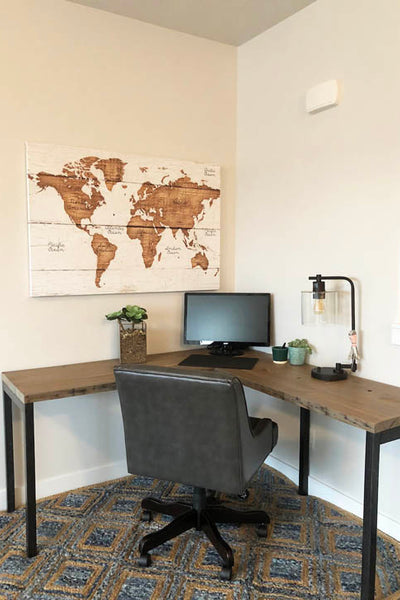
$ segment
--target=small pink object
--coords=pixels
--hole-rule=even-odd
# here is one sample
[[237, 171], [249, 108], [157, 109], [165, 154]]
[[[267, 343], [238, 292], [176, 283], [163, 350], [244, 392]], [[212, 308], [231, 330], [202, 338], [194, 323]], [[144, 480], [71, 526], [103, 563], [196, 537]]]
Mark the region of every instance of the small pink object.
[[349, 336], [351, 343], [352, 346], [357, 346], [357, 333], [354, 331], [353, 331], [349, 333]]
[[351, 330], [348, 335], [351, 343], [350, 353], [348, 358], [351, 360], [358, 361], [360, 357], [359, 354], [357, 344], [357, 333], [355, 330]]

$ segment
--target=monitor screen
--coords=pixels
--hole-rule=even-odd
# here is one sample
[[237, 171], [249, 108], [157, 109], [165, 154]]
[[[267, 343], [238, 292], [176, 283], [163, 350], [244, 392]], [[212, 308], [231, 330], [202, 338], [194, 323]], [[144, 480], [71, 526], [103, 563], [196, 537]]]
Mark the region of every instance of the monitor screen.
[[233, 343], [245, 346], [270, 346], [270, 293], [185, 293], [184, 329], [184, 342], [190, 344], [209, 344], [213, 342]]

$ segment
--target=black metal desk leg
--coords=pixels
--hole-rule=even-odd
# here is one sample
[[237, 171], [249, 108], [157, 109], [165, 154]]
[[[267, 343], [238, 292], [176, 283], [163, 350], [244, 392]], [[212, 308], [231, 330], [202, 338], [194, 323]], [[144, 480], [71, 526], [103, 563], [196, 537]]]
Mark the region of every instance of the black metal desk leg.
[[36, 488], [35, 465], [34, 423], [34, 404], [27, 404], [25, 407], [25, 442], [26, 476], [26, 533], [27, 553], [28, 557], [36, 556], [37, 552], [36, 525]]
[[379, 472], [380, 446], [380, 434], [374, 434], [367, 431], [366, 436], [365, 469], [364, 490], [363, 525], [362, 562], [361, 593], [361, 600], [374, 600], [375, 584], [376, 562], [377, 522], [378, 494]]
[[6, 473], [7, 503], [7, 511], [12, 513], [15, 509], [15, 486], [14, 463], [13, 434], [12, 403], [10, 396], [3, 390], [4, 427], [5, 443]]
[[300, 436], [299, 469], [299, 482], [298, 493], [301, 495], [308, 495], [309, 460], [310, 430], [310, 410], [300, 407]]

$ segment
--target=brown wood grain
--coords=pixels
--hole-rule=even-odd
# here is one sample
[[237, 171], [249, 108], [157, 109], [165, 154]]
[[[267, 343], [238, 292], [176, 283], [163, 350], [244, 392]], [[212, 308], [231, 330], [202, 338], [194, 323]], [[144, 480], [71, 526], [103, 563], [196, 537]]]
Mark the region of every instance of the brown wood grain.
[[2, 381], [14, 394], [24, 404], [41, 401], [114, 390], [116, 389], [113, 368], [120, 362], [116, 359], [49, 367], [6, 372], [2, 374]]
[[[257, 357], [259, 361], [252, 370], [223, 370], [239, 378], [245, 386], [323, 414], [356, 427], [376, 433], [400, 426], [400, 388], [393, 386], [361, 378], [350, 374], [347, 380], [336, 382], [323, 382], [310, 377], [311, 366], [275, 365], [269, 354], [252, 351], [245, 355]], [[117, 359], [7, 372], [2, 374], [3, 383], [23, 404], [65, 397], [115, 390], [115, 383], [113, 369], [118, 363]], [[182, 351], [148, 356], [147, 365], [177, 366], [181, 360], [197, 350]]]

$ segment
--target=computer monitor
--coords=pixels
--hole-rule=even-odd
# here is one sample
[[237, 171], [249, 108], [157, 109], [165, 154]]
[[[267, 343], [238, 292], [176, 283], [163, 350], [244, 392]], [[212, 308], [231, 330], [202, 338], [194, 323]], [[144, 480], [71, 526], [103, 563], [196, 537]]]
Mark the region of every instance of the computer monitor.
[[270, 293], [185, 293], [184, 320], [184, 343], [191, 344], [207, 344], [213, 354], [223, 354], [233, 355], [242, 354], [242, 350], [249, 346], [270, 346]]

